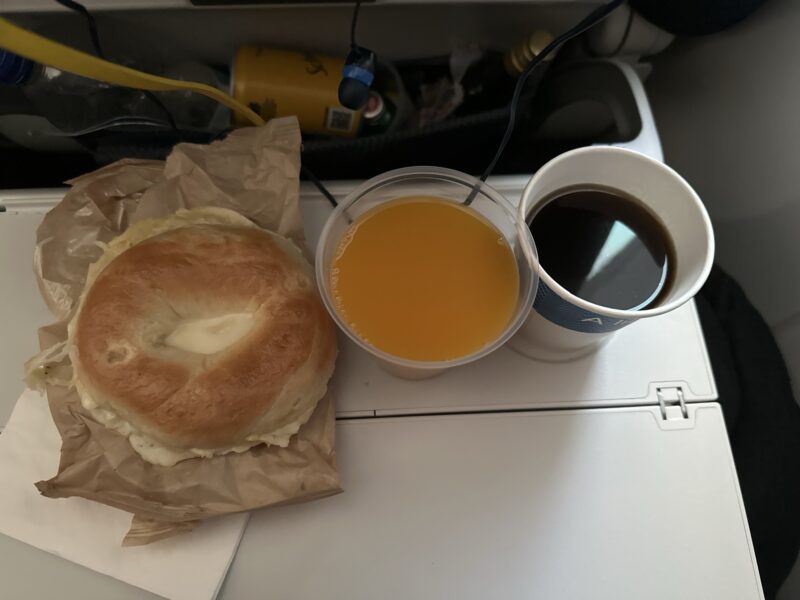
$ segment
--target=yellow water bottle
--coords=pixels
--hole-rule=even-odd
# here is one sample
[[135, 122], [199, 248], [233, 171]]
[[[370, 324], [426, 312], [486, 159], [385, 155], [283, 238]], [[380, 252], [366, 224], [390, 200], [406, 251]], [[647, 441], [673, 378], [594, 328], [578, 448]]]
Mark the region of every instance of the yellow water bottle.
[[[352, 137], [358, 132], [362, 112], [348, 109], [341, 106], [338, 99], [338, 88], [344, 64], [343, 59], [309, 53], [246, 46], [238, 49], [233, 62], [231, 73], [232, 96], [267, 120], [274, 117], [296, 115], [302, 131], [306, 133]], [[236, 118], [237, 123], [246, 124], [242, 119]]]

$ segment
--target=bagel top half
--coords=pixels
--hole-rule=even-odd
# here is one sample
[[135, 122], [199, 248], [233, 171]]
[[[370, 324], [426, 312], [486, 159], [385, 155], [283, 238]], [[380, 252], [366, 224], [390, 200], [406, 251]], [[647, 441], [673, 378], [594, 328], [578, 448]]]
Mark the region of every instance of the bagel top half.
[[136, 451], [152, 464], [171, 465], [186, 458], [242, 451], [262, 442], [284, 446], [311, 414], [326, 391], [337, 351], [334, 327], [318, 296], [311, 267], [291, 240], [262, 229], [237, 213], [225, 209], [199, 208], [137, 223], [110, 243], [99, 260], [91, 266], [79, 307], [69, 326], [70, 353], [76, 387], [83, 405], [97, 421], [126, 435]]

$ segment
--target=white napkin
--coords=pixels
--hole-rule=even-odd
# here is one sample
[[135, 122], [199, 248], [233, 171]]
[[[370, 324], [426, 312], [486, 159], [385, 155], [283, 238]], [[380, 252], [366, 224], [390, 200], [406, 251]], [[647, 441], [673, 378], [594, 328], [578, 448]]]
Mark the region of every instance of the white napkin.
[[[174, 600], [214, 600], [236, 552], [248, 518], [245, 513], [213, 519], [189, 533], [144, 546], [123, 548], [120, 544], [130, 525], [131, 514], [81, 498], [51, 499], [41, 496], [34, 486], [35, 482], [52, 477], [57, 472], [61, 441], [51, 417], [45, 396], [27, 389], [18, 400], [9, 422], [0, 436], [0, 532], [36, 547], [143, 589]], [[5, 557], [6, 567], [13, 567], [13, 558]]]

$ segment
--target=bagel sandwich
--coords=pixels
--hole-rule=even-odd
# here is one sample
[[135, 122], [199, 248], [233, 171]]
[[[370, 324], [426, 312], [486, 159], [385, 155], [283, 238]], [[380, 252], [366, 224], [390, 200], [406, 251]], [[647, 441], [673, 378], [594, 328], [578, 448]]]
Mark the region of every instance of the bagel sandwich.
[[100, 423], [123, 434], [145, 461], [168, 467], [184, 459], [240, 452], [262, 443], [284, 446], [310, 417], [318, 401], [325, 395], [336, 357], [336, 331], [317, 293], [312, 269], [299, 248], [287, 238], [262, 229], [238, 213], [220, 208], [198, 208], [136, 223], [108, 244], [100, 258], [90, 267], [78, 308], [68, 327], [68, 346], [73, 369], [73, 380], [84, 409]]

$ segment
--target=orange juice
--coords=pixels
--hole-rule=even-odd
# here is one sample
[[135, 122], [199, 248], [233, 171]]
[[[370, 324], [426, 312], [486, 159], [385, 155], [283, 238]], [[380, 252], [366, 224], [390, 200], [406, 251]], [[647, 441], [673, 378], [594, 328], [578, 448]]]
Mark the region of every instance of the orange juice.
[[360, 216], [350, 227], [339, 244], [333, 262], [330, 281], [334, 303], [342, 317], [363, 340], [386, 353], [412, 360], [439, 361], [458, 358], [472, 353], [495, 340], [504, 330], [515, 312], [519, 290], [519, 277], [514, 255], [503, 235], [485, 218], [470, 208], [435, 197], [407, 197], [381, 204]]

